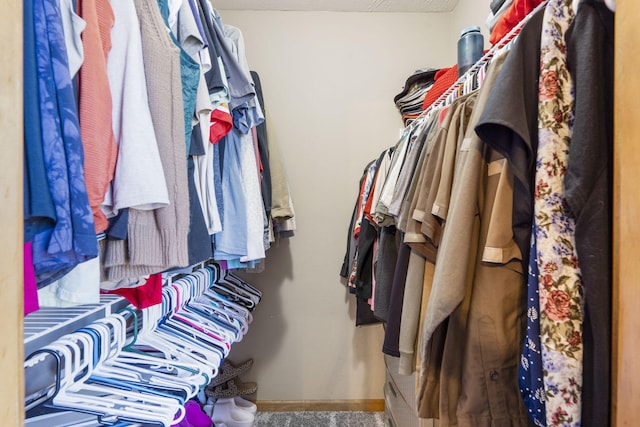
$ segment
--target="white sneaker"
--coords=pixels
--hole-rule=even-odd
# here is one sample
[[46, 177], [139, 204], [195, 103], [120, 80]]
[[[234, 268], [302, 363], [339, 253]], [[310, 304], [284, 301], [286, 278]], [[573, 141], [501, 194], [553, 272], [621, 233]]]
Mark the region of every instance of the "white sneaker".
[[224, 398], [217, 399], [216, 404], [220, 403], [225, 404], [230, 404], [236, 407], [236, 408], [244, 410], [250, 413], [255, 415], [257, 411], [257, 406], [252, 402], [241, 397], [237, 396], [238, 397]]
[[211, 417], [212, 415], [214, 405], [212, 404], [207, 404], [202, 407], [203, 412], [208, 416]]
[[252, 427], [254, 422], [255, 417], [254, 414], [246, 410], [236, 407], [234, 403], [230, 402], [221, 402], [217, 401], [213, 408], [212, 419], [216, 426], [223, 424], [229, 427]]

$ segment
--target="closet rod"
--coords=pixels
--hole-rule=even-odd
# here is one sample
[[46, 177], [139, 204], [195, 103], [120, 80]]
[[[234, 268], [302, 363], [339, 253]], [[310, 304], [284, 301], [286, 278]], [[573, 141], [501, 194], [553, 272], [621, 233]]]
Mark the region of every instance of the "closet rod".
[[430, 106], [419, 116], [419, 118], [427, 115], [432, 110], [449, 104], [448, 98], [463, 85], [467, 79], [476, 73], [489, 62], [497, 52], [506, 46], [515, 39], [525, 25], [534, 14], [546, 6], [548, 0], [544, 0], [534, 9], [528, 14], [499, 41], [494, 45], [464, 74], [453, 84]]

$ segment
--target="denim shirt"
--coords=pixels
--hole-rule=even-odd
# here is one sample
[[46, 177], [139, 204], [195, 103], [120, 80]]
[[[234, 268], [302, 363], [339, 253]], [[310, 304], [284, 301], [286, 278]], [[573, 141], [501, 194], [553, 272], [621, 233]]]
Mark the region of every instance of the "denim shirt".
[[36, 58], [40, 109], [44, 158], [49, 186], [55, 207], [56, 221], [55, 226], [36, 235], [33, 244], [33, 262], [40, 286], [45, 281], [45, 277], [96, 257], [98, 253], [93, 217], [88, 200], [84, 176], [84, 156], [80, 133], [77, 110], [68, 64], [60, 13], [56, 0], [35, 0], [34, 5], [34, 17], [36, 41]]

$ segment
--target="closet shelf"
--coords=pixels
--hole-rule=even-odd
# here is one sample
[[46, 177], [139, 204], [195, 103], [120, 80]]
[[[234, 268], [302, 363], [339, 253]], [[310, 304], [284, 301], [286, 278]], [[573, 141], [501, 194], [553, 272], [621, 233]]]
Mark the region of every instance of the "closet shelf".
[[105, 317], [114, 312], [119, 311], [129, 305], [128, 301], [120, 296], [112, 295], [100, 295], [100, 304], [92, 304], [63, 308], [43, 308], [26, 316], [24, 320], [24, 352], [25, 358], [34, 352], [66, 334], [71, 333], [94, 321]]

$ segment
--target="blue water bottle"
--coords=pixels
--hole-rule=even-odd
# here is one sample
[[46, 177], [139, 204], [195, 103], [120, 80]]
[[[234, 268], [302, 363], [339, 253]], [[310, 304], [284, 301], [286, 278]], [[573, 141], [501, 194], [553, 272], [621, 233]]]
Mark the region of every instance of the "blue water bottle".
[[483, 56], [484, 39], [479, 26], [471, 26], [463, 29], [457, 46], [458, 70], [458, 77], [462, 76], [465, 72]]

